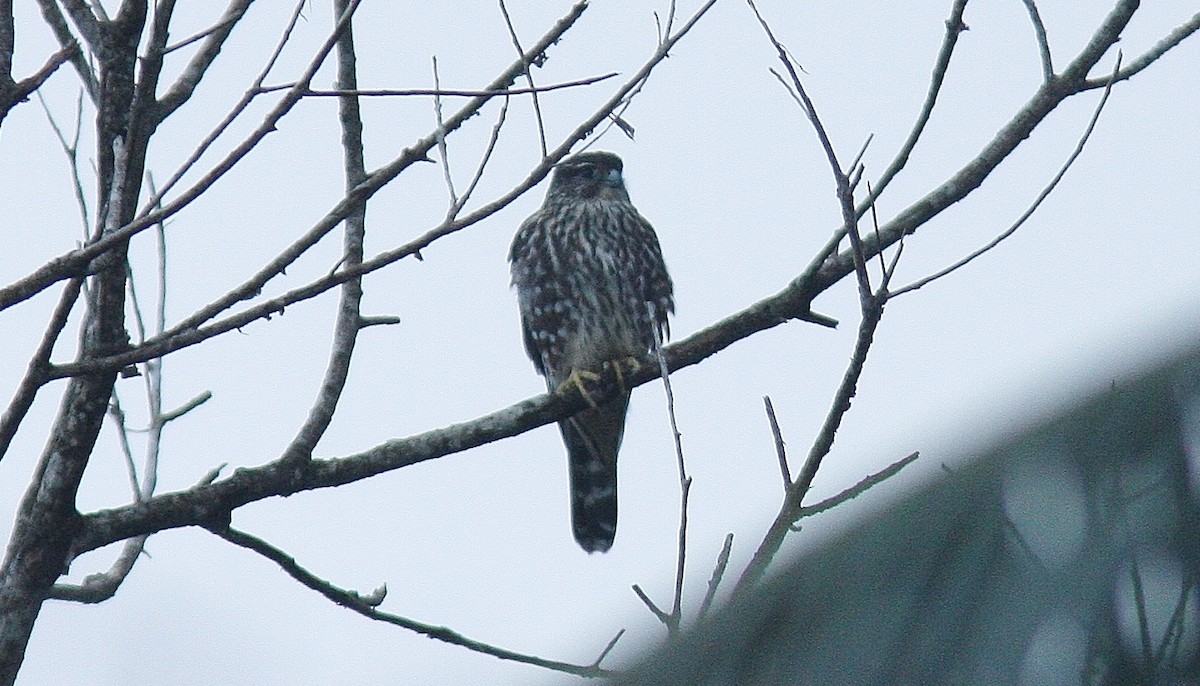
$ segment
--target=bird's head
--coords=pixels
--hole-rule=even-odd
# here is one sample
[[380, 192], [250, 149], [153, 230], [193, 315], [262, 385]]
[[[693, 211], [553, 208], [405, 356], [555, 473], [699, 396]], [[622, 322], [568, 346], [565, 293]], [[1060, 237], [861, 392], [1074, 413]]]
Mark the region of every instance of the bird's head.
[[617, 155], [609, 152], [597, 151], [580, 153], [565, 159], [556, 166], [552, 178], [548, 196], [572, 199], [630, 200], [624, 185], [622, 173], [623, 163]]

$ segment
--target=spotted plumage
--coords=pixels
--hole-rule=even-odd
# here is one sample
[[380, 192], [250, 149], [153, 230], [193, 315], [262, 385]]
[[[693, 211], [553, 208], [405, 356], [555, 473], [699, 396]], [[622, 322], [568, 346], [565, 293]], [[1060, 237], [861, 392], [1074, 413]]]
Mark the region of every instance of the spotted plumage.
[[[624, 187], [621, 158], [606, 152], [584, 152], [564, 160], [556, 167], [543, 206], [521, 225], [509, 252], [513, 284], [517, 291], [526, 351], [551, 390], [556, 390], [578, 371], [599, 371], [605, 363], [643, 355], [653, 347], [655, 332], [667, 334], [667, 315], [673, 311], [672, 286], [653, 227], [635, 210]], [[617, 507], [617, 460], [630, 396], [627, 390], [613, 400], [586, 409], [558, 424], [567, 448], [571, 487], [572, 529], [577, 542], [588, 552], [609, 550], [615, 535]], [[646, 302], [654, 303], [655, 318], [649, 316]]]

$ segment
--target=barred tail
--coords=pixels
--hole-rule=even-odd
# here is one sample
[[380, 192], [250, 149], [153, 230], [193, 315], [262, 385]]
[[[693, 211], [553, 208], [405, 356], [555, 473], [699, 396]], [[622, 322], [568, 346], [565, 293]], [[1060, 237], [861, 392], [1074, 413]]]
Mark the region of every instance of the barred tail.
[[617, 455], [622, 440], [629, 395], [625, 394], [607, 403], [584, 411], [561, 422], [559, 426], [567, 447], [571, 486], [571, 505], [573, 534], [580, 546], [589, 553], [607, 551], [613, 543], [617, 521]]

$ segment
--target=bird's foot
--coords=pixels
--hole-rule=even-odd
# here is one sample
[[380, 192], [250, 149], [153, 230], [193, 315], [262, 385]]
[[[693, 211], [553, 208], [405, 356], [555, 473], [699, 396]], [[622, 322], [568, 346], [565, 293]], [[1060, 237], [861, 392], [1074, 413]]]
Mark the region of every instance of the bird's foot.
[[624, 373], [635, 373], [641, 369], [642, 365], [641, 361], [635, 356], [625, 356], [627, 357], [618, 358], [605, 362], [605, 367], [611, 368], [614, 373], [618, 387], [623, 393], [629, 390], [625, 382]]
[[605, 361], [602, 366], [602, 374], [585, 369], [572, 369], [570, 374], [556, 389], [556, 393], [560, 395], [567, 395], [576, 390], [591, 407], [596, 408], [598, 404], [588, 389], [588, 385], [594, 386], [603, 381], [607, 371], [611, 369], [616, 384], [621, 393], [625, 393], [629, 391], [625, 378], [626, 374], [637, 373], [642, 367], [642, 363], [637, 357], [628, 356]]
[[567, 395], [575, 388], [578, 392], [591, 407], [596, 408], [597, 404], [592, 397], [586, 387], [587, 382], [595, 383], [601, 379], [600, 374], [583, 369], [573, 369], [571, 373], [556, 389], [556, 393], [560, 395]]

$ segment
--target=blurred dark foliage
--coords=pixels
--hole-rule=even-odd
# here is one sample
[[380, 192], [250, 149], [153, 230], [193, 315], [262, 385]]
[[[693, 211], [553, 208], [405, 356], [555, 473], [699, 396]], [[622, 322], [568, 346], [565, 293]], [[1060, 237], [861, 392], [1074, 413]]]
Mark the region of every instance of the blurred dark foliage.
[[1195, 350], [1129, 382], [1113, 381], [1111, 389], [950, 468], [930, 485], [884, 509], [830, 543], [778, 568], [770, 581], [713, 614], [678, 640], [662, 647], [612, 683], [750, 686], [784, 684], [863, 685], [1132, 684], [1200, 684], [1200, 534], [1196, 493], [1200, 483], [1200, 350]]

